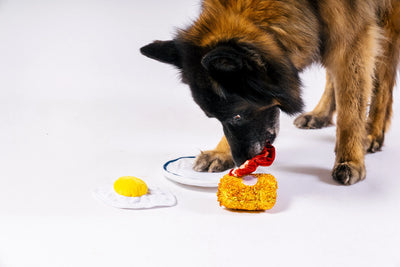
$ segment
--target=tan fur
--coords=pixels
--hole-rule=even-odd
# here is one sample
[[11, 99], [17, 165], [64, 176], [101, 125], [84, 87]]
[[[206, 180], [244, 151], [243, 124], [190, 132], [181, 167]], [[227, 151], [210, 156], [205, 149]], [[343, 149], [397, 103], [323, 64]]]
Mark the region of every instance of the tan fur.
[[334, 112], [336, 109], [336, 107], [334, 95], [334, 88], [332, 78], [331, 80], [330, 76], [328, 72], [326, 75], [326, 84], [324, 93], [319, 102], [313, 111], [317, 116], [329, 118], [328, 119], [330, 123]]
[[220, 141], [215, 149], [215, 151], [224, 152], [229, 152], [230, 150], [230, 149], [229, 145], [225, 136], [223, 136], [223, 137]]
[[[311, 10], [301, 1], [292, 0], [287, 2], [275, 1], [244, 0], [238, 1], [214, 0], [204, 0], [202, 10], [199, 18], [195, 21], [193, 25], [186, 30], [182, 30], [180, 36], [184, 39], [202, 47], [212, 46], [219, 42], [234, 39], [244, 43], [250, 43], [258, 48], [262, 51], [268, 48], [268, 53], [277, 58], [282, 57], [283, 52], [273, 35], [278, 36], [279, 41], [283, 43], [283, 45], [291, 47], [290, 57], [297, 68], [301, 68], [311, 63], [317, 53], [318, 45], [318, 39], [317, 32], [308, 30], [316, 27], [317, 21], [311, 13]], [[293, 19], [304, 16], [312, 19], [296, 21], [296, 28], [293, 24]]]
[[[284, 56], [288, 57], [299, 71], [314, 62], [320, 62], [327, 70], [327, 84], [323, 96], [314, 110], [299, 117], [294, 123], [300, 128], [318, 128], [326, 126], [330, 123], [334, 112], [337, 111], [337, 126], [336, 159], [333, 174], [334, 178], [344, 184], [352, 184], [365, 178], [364, 154], [366, 148], [372, 152], [379, 150], [382, 145], [385, 132], [388, 128], [392, 111], [392, 93], [395, 82], [396, 71], [400, 55], [400, 0], [316, 0], [318, 11], [313, 10], [309, 0], [231, 0], [204, 0], [200, 17], [187, 29], [178, 33], [182, 39], [204, 47], [211, 47], [219, 42], [234, 39], [240, 42], [252, 44], [269, 57], [277, 60]], [[226, 156], [229, 147], [223, 139], [214, 151]]]
[[400, 4], [396, 5], [392, 12], [385, 13], [381, 21], [383, 28], [384, 39], [382, 41], [382, 52], [377, 58], [375, 83], [368, 120], [367, 128], [368, 132], [368, 148], [370, 152], [374, 152], [380, 149], [384, 140], [384, 133], [388, 130], [392, 113], [392, 93], [395, 82], [396, 72], [397, 64], [398, 66], [400, 47]]
[[326, 81], [325, 90], [319, 102], [312, 112], [308, 112], [303, 114], [296, 118], [294, 123], [297, 127], [305, 129], [317, 129], [328, 126], [332, 124], [332, 119], [336, 109], [335, 97], [335, 93], [332, 79], [327, 71], [326, 76]]

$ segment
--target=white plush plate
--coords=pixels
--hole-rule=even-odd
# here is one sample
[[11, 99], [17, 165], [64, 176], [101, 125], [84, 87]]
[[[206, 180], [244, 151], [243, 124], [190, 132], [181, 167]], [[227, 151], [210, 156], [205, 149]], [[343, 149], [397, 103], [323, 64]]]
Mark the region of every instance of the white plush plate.
[[162, 207], [175, 206], [177, 202], [175, 196], [171, 193], [160, 189], [156, 187], [148, 187], [148, 193], [140, 197], [127, 197], [120, 195], [116, 193], [113, 187], [113, 183], [107, 183], [95, 189], [93, 192], [93, 196], [107, 204], [116, 208], [127, 209], [148, 209], [158, 207]]
[[194, 186], [205, 187], [218, 187], [219, 182], [222, 177], [230, 171], [221, 172], [217, 173], [199, 172], [194, 171], [192, 167], [195, 159], [195, 157], [191, 156], [189, 157], [182, 157], [166, 162], [163, 167], [163, 172], [165, 177], [171, 180], [182, 184]]

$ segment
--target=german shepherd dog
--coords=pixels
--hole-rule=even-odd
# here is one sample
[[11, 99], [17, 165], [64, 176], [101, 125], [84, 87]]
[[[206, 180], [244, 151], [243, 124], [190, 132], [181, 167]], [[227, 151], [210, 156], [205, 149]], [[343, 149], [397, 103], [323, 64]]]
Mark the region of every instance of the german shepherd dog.
[[154, 42], [141, 48], [142, 54], [162, 62], [175, 65], [181, 71], [182, 81], [190, 86], [193, 98], [207, 116], [217, 118], [222, 124], [225, 135], [215, 149], [203, 152], [197, 158], [193, 169], [199, 171], [221, 171], [243, 162], [261, 152], [266, 142], [273, 142], [278, 132], [280, 110], [288, 114], [295, 114], [302, 111], [301, 84], [298, 73], [311, 64], [318, 63], [326, 68], [326, 86], [321, 100], [313, 111], [301, 115], [293, 122], [297, 127], [309, 129], [320, 128], [331, 125], [333, 114], [337, 115], [337, 127], [335, 152], [336, 158], [332, 173], [333, 178], [341, 184], [350, 185], [362, 180], [366, 177], [364, 158], [365, 153], [379, 151], [383, 144], [385, 133], [388, 129], [392, 112], [392, 94], [399, 60], [400, 42], [400, 0], [203, 0], [200, 16], [186, 29], [179, 30], [173, 40]]

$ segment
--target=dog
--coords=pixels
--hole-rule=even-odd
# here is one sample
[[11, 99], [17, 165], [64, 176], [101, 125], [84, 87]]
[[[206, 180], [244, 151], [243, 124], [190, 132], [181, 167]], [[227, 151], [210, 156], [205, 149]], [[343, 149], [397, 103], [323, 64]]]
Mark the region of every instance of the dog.
[[308, 129], [322, 128], [332, 124], [332, 117], [336, 113], [336, 140], [335, 149], [336, 157], [332, 173], [333, 179], [344, 185], [351, 185], [366, 178], [364, 158], [366, 152], [375, 152], [382, 149], [385, 133], [389, 127], [392, 111], [392, 96], [400, 54], [400, 0], [203, 0], [199, 17], [187, 28], [178, 30], [175, 37], [168, 41], [155, 41], [141, 48], [141, 53], [150, 58], [176, 66], [181, 72], [182, 82], [189, 85], [194, 100], [209, 117], [217, 118], [222, 124], [225, 135], [214, 150], [202, 152], [196, 159], [194, 167], [196, 171], [218, 172], [240, 164], [261, 152], [267, 142], [272, 143], [278, 133], [280, 111], [292, 115], [301, 113], [303, 109], [299, 73], [313, 63], [321, 64], [326, 70], [326, 85], [322, 98], [313, 111], [299, 115], [294, 122], [297, 127]]

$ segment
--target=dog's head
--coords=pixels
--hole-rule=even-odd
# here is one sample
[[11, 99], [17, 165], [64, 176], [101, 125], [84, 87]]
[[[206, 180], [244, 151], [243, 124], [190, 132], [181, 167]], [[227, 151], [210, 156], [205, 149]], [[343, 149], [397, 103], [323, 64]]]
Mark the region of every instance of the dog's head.
[[162, 62], [172, 64], [180, 69], [182, 76], [182, 81], [190, 86], [193, 98], [207, 116], [216, 118], [222, 123], [224, 132], [230, 146], [234, 161], [238, 165], [260, 153], [267, 142], [273, 143], [279, 129], [279, 114], [280, 110], [289, 114], [293, 114], [301, 111], [303, 104], [300, 95], [300, 84], [298, 72], [294, 66], [287, 57], [277, 57], [265, 49], [261, 50], [251, 45], [232, 40], [218, 43], [212, 47], [200, 47], [177, 39], [170, 41], [156, 41], [141, 48], [142, 54]]

